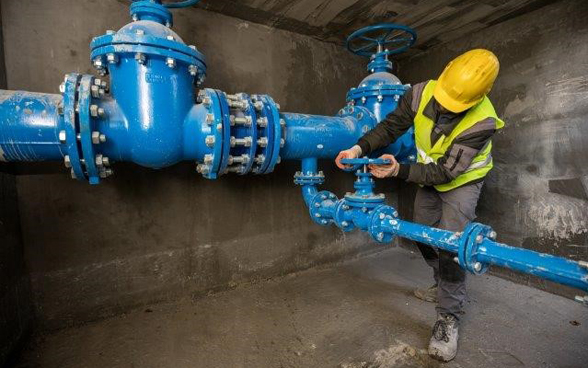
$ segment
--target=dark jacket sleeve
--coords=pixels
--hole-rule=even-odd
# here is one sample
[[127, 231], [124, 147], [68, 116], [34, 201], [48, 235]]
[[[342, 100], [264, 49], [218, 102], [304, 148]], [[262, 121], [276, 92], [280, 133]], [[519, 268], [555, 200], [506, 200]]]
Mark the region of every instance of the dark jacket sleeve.
[[380, 148], [388, 146], [408, 130], [413, 124], [415, 113], [411, 107], [413, 99], [413, 88], [409, 88], [405, 93], [401, 99], [397, 108], [371, 130], [361, 137], [357, 143], [362, 150], [362, 155], [367, 155]]
[[437, 163], [431, 163], [427, 164], [419, 163], [408, 165], [402, 164], [399, 170], [398, 177], [414, 183], [430, 186], [448, 183], [466, 171], [470, 165], [473, 159], [490, 141], [496, 130], [496, 120], [493, 118], [487, 118], [477, 123], [456, 137], [444, 156], [437, 160]]

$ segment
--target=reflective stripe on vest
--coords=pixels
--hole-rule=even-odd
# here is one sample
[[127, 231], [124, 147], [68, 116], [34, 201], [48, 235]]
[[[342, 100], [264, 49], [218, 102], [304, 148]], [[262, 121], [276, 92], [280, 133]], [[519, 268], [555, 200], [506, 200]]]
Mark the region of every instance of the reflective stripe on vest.
[[[442, 135], [438, 139], [433, 145], [431, 141], [431, 132], [435, 125], [434, 122], [423, 114], [424, 109], [433, 97], [433, 91], [437, 82], [433, 80], [428, 82], [423, 90], [418, 109], [414, 119], [415, 127], [415, 139], [418, 155], [418, 162], [426, 164], [432, 163], [436, 163], [439, 158], [443, 157], [451, 145], [455, 138], [472, 127], [478, 122], [490, 117], [495, 119], [496, 123], [496, 130], [500, 129], [504, 126], [504, 122], [498, 118], [492, 105], [487, 96], [477, 105], [471, 108], [448, 136]], [[447, 191], [458, 187], [472, 181], [484, 178], [493, 166], [493, 162], [491, 152], [492, 144], [490, 140], [478, 153], [472, 160], [469, 166], [465, 171], [450, 182], [434, 186], [439, 191]]]

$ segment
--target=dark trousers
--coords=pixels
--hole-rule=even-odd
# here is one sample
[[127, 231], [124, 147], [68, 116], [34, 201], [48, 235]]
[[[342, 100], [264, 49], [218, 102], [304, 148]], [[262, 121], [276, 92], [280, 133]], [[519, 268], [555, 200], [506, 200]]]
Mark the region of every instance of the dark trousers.
[[[475, 211], [483, 183], [470, 184], [445, 192], [439, 192], [431, 187], [423, 187], [418, 189], [414, 206], [414, 221], [426, 225], [452, 231], [462, 231], [469, 222], [475, 219]], [[466, 272], [453, 260], [456, 255], [446, 251], [437, 249], [421, 243], [417, 243], [419, 249], [428, 265], [432, 267], [434, 279], [438, 286], [438, 304], [436, 308], [438, 313], [452, 314], [458, 318], [462, 315], [466, 294]]]

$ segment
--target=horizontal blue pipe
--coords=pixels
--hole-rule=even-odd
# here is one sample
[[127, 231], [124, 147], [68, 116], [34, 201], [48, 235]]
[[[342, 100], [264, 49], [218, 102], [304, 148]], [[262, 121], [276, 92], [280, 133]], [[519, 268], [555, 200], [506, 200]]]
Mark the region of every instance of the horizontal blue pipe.
[[588, 269], [581, 266], [578, 262], [567, 259], [522, 248], [515, 247], [485, 239], [478, 248], [478, 254], [477, 259], [479, 262], [491, 264], [530, 274], [562, 284], [588, 291]]
[[336, 117], [291, 113], [282, 113], [281, 118], [285, 120], [286, 124], [285, 146], [281, 150], [280, 154], [283, 159], [301, 159], [310, 157], [319, 158], [333, 158], [342, 150], [353, 146], [362, 135], [362, 126], [354, 117]]
[[55, 94], [48, 94], [17, 91], [0, 90], [0, 161], [36, 161], [61, 160], [63, 156], [58, 134], [61, 121], [57, 108], [62, 96]]
[[[530, 274], [558, 283], [588, 291], [588, 270], [575, 261], [547, 254], [540, 253], [527, 249], [514, 247], [485, 238], [479, 246], [475, 257], [478, 262], [495, 265], [515, 270], [523, 273]], [[435, 228], [402, 220], [391, 220], [383, 226], [389, 233], [456, 253], [460, 250], [459, 233]]]

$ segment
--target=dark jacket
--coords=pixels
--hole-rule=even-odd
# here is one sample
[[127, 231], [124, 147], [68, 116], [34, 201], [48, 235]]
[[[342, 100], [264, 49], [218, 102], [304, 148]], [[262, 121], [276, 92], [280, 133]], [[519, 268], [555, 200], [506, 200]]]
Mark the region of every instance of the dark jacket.
[[[407, 165], [402, 163], [397, 177], [415, 183], [430, 186], [448, 183], [461, 174], [467, 169], [476, 155], [490, 140], [496, 130], [496, 122], [494, 118], [487, 118], [477, 123], [457, 136], [443, 157], [439, 158], [436, 163], [423, 164], [419, 163]], [[412, 126], [421, 101], [422, 93], [427, 82], [418, 84], [407, 90], [395, 111], [391, 113], [375, 127], [360, 138], [357, 144], [361, 147], [363, 155], [367, 155], [376, 150], [387, 146], [392, 143], [403, 134]], [[461, 113], [441, 112], [439, 104], [432, 98], [422, 113], [436, 123], [431, 135], [431, 141], [433, 145], [443, 135], [448, 136], [465, 115], [467, 110]]]

